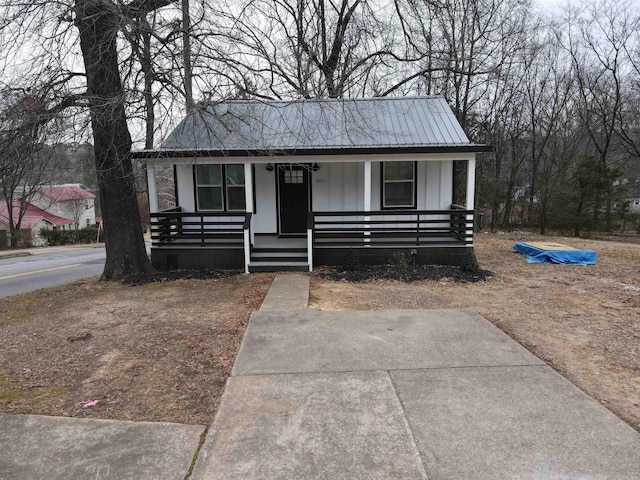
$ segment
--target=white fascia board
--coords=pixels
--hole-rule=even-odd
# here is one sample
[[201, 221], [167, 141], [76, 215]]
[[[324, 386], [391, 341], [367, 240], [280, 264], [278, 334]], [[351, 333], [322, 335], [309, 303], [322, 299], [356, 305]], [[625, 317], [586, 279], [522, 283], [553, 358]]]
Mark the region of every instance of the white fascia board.
[[280, 163], [333, 163], [375, 161], [446, 161], [459, 160], [464, 161], [475, 160], [476, 153], [462, 152], [460, 153], [436, 153], [402, 154], [387, 153], [383, 154], [339, 155], [274, 156], [240, 156], [218, 157], [196, 157], [162, 158], [146, 159], [151, 165], [172, 165], [219, 164], [242, 164], [246, 163], [255, 164]]

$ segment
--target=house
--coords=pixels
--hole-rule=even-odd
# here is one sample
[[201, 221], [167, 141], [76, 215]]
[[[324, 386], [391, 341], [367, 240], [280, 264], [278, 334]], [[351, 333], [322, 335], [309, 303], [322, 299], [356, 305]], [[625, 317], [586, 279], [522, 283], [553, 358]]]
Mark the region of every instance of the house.
[[633, 214], [640, 214], [640, 179], [634, 179], [631, 183], [629, 190], [627, 194], [627, 200], [629, 207], [629, 212]]
[[[152, 262], [156, 269], [187, 268], [244, 268], [246, 272], [270, 270], [312, 270], [314, 265], [342, 265], [348, 251], [356, 253], [361, 264], [385, 264], [398, 252], [413, 256], [416, 263], [459, 264], [473, 245], [473, 214], [476, 152], [489, 150], [487, 146], [470, 143], [443, 96], [412, 98], [337, 99], [289, 101], [229, 101], [203, 107], [192, 112], [170, 133], [159, 149], [136, 151], [133, 156], [147, 160], [152, 227]], [[155, 169], [173, 165], [177, 207], [158, 212]], [[464, 205], [454, 205], [454, 164], [465, 166]]]
[[80, 184], [64, 184], [62, 185], [49, 185], [38, 188], [30, 200], [31, 203], [48, 212], [54, 215], [71, 220], [70, 229], [79, 229], [95, 224], [95, 195], [81, 188]]
[[[52, 214], [30, 203], [22, 204], [25, 210], [21, 220], [20, 229], [21, 236], [20, 239], [22, 245], [13, 245], [14, 247], [19, 246], [27, 247], [36, 246], [42, 246], [46, 245], [46, 240], [40, 234], [41, 229], [68, 228], [73, 224], [72, 220], [60, 217]], [[0, 204], [0, 231], [4, 231], [7, 239], [9, 239], [10, 226], [7, 202], [3, 200]], [[19, 218], [20, 212], [20, 200], [15, 199], [12, 205], [12, 214], [14, 222]]]

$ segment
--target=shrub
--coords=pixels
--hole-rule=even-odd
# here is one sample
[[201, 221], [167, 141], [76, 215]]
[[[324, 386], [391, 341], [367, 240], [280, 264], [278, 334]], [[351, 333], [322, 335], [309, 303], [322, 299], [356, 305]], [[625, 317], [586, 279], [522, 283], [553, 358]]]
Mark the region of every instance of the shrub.
[[[70, 244], [87, 244], [95, 242], [98, 236], [98, 231], [96, 226], [91, 226], [78, 230], [44, 229], [40, 231], [40, 236], [44, 238], [49, 246], [65, 245]], [[99, 241], [104, 241], [104, 231], [101, 229]]]
[[360, 266], [359, 257], [357, 251], [353, 249], [349, 249], [345, 254], [342, 267], [344, 271], [354, 271], [358, 270]]
[[395, 252], [393, 255], [392, 265], [399, 271], [404, 271], [408, 270], [409, 266], [409, 261], [407, 257], [404, 253], [400, 252]]
[[473, 249], [467, 249], [467, 253], [461, 265], [460, 266], [460, 270], [464, 273], [479, 274], [481, 270]]

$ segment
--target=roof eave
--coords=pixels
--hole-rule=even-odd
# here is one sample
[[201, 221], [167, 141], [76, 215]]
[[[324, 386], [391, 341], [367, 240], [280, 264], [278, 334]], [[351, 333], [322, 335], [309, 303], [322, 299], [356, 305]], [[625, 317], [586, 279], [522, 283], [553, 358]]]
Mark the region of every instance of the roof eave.
[[395, 154], [472, 153], [493, 152], [493, 147], [489, 145], [477, 144], [465, 144], [463, 145], [442, 145], [408, 146], [350, 147], [310, 148], [288, 149], [242, 149], [232, 150], [210, 149], [161, 149], [132, 151], [132, 157], [142, 159], [167, 158], [204, 157], [246, 157], [297, 156], [330, 155], [352, 155]]

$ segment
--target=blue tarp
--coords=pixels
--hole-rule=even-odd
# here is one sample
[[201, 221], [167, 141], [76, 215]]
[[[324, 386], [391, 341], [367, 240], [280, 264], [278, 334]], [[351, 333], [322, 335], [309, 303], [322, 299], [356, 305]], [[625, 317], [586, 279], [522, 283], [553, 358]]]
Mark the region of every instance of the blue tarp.
[[568, 250], [552, 249], [548, 250], [524, 243], [516, 243], [513, 247], [516, 252], [523, 254], [527, 256], [526, 263], [549, 263], [579, 265], [592, 265], [596, 264], [596, 251], [590, 250], [566, 249]]

